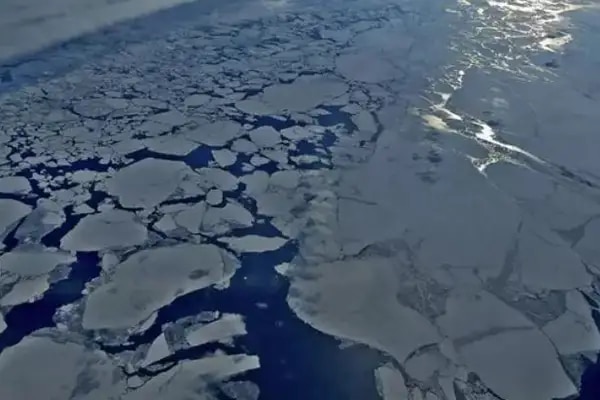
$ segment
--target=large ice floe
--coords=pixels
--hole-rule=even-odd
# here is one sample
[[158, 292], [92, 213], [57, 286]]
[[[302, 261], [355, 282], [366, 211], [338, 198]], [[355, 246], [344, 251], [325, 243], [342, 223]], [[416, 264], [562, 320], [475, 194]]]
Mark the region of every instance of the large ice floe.
[[190, 400], [326, 399], [333, 400], [551, 400], [590, 393], [581, 378], [599, 353], [598, 306], [600, 212], [597, 144], [597, 58], [585, 48], [599, 41], [584, 13], [579, 43], [561, 13], [570, 7], [562, 2], [407, 2], [333, 2], [316, 6], [284, 1], [234, 6], [234, 11], [197, 1], [183, 9], [191, 22], [179, 20], [174, 31], [150, 17], [151, 32], [143, 28], [145, 20], [107, 30], [100, 39], [69, 43], [30, 60], [0, 68], [0, 400]]
[[216, 246], [199, 244], [182, 244], [173, 246], [159, 247], [138, 251], [116, 266], [107, 283], [93, 289], [87, 298], [82, 322], [85, 329], [127, 329], [144, 321], [153, 312], [170, 303], [177, 297], [226, 280], [231, 277], [235, 270], [235, 262]]

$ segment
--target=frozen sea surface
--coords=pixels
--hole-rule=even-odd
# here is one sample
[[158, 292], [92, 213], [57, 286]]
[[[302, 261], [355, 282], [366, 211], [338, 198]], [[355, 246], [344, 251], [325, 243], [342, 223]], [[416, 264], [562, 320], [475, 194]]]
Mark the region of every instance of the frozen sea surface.
[[596, 400], [600, 398], [600, 144], [597, 129], [600, 124], [600, 10], [597, 3], [552, 0], [418, 2], [406, 0], [332, 1], [324, 4], [307, 0], [169, 1], [53, 2], [52, 6], [31, 1], [0, 4], [0, 378], [0, 400], [104, 400], [167, 399], [306, 400]]

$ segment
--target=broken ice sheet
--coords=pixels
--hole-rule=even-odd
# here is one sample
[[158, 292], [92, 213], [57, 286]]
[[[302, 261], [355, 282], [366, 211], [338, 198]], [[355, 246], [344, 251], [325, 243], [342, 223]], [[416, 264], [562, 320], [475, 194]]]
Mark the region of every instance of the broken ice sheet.
[[173, 246], [153, 248], [137, 252], [115, 267], [111, 280], [91, 291], [86, 300], [83, 322], [84, 329], [126, 329], [136, 326], [156, 310], [170, 303], [179, 296], [228, 280], [234, 273], [237, 263], [216, 246], [211, 245], [181, 244]]
[[109, 210], [100, 213], [86, 216], [70, 231], [61, 239], [61, 248], [66, 250], [83, 251], [96, 251], [106, 249], [111, 249], [124, 248], [139, 245], [143, 243], [147, 240], [147, 231], [145, 227], [137, 221], [134, 215], [128, 212], [120, 210]]
[[260, 367], [258, 357], [244, 354], [228, 355], [216, 353], [200, 359], [181, 362], [167, 371], [152, 378], [141, 387], [122, 396], [122, 400], [139, 400], [158, 399], [181, 400], [196, 399], [211, 400], [215, 398], [212, 394], [210, 385], [227, 379], [240, 374]]
[[10, 284], [11, 288], [10, 291], [0, 298], [0, 305], [7, 306], [14, 305], [30, 301], [36, 298], [45, 292], [48, 288], [50, 284], [50, 279], [49, 274], [59, 266], [72, 263], [77, 259], [69, 253], [38, 247], [29, 246], [16, 249], [0, 256], [0, 285]]
[[[48, 329], [37, 332], [33, 335], [25, 338], [15, 346], [5, 349], [0, 355], [0, 398], [15, 400], [49, 399], [56, 400], [68, 399], [79, 400], [101, 400], [117, 398], [125, 388], [118, 369], [105, 354], [99, 351], [86, 348], [83, 344], [76, 341], [70, 341], [69, 337], [60, 336], [57, 331]], [[58, 359], [60, 367], [56, 368]]]

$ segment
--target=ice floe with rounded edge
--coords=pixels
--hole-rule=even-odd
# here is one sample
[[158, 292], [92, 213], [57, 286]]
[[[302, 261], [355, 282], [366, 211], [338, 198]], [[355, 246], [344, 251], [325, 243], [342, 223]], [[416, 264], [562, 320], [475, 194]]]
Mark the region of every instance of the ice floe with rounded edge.
[[286, 189], [295, 189], [300, 183], [301, 176], [301, 172], [296, 170], [285, 170], [281, 171], [277, 171], [270, 176], [269, 183], [270, 186], [280, 187]]
[[260, 367], [259, 357], [244, 354], [226, 355], [219, 352], [200, 359], [181, 362], [167, 371], [152, 378], [138, 389], [122, 396], [122, 400], [145, 400], [162, 398], [172, 400], [186, 400], [192, 398], [210, 400], [215, 398], [211, 393], [210, 385]]
[[50, 284], [48, 275], [59, 266], [69, 264], [75, 261], [75, 257], [68, 253], [45, 248], [35, 247], [22, 247], [11, 251], [0, 256], [0, 284], [11, 284], [11, 290], [0, 298], [0, 305], [5, 306], [9, 306], [19, 304], [30, 301], [37, 298], [41, 295], [48, 289]]
[[251, 130], [248, 134], [251, 140], [254, 144], [260, 148], [269, 148], [274, 146], [280, 143], [282, 138], [280, 133], [272, 127], [268, 126], [262, 126], [255, 129]]
[[170, 303], [176, 298], [211, 285], [227, 281], [233, 274], [238, 263], [214, 245], [181, 244], [175, 246], [152, 248], [135, 253], [114, 268], [114, 273], [110, 276], [111, 280], [91, 291], [87, 298], [83, 318], [83, 328], [88, 329], [127, 329], [137, 325], [156, 310]]
[[179, 136], [168, 135], [150, 139], [145, 141], [147, 149], [158, 153], [179, 156], [185, 156], [198, 147], [198, 143], [192, 141], [181, 135]]
[[232, 143], [231, 148], [234, 151], [239, 153], [243, 153], [250, 154], [255, 153], [259, 150], [256, 144], [249, 140], [241, 138], [242, 139], [238, 139]]
[[268, 237], [256, 235], [247, 235], [240, 237], [228, 237], [219, 239], [219, 242], [226, 244], [234, 251], [238, 253], [258, 253], [277, 250], [282, 247], [287, 243], [287, 239], [279, 237]]
[[87, 348], [80, 342], [70, 342], [68, 337], [60, 337], [55, 330], [44, 330], [27, 337], [14, 346], [6, 349], [0, 354], [0, 398], [14, 400], [50, 399], [55, 400], [67, 399], [78, 400], [103, 400], [117, 398], [124, 389], [124, 385], [119, 376], [119, 371], [107, 356], [100, 351]]
[[1, 312], [0, 314], [0, 335], [7, 327], [7, 325]]
[[32, 188], [27, 178], [20, 176], [10, 176], [6, 177], [0, 177], [0, 193], [25, 194], [31, 192]]
[[258, 166], [264, 165], [270, 162], [271, 160], [265, 157], [260, 156], [256, 154], [252, 156], [250, 160], [250, 164], [255, 167], [260, 167]]
[[406, 386], [405, 385], [405, 380], [401, 372], [388, 363], [381, 366], [375, 369], [375, 378], [378, 392], [383, 400], [395, 400], [408, 399], [409, 394]]
[[359, 131], [367, 133], [375, 133], [378, 129], [376, 121], [372, 114], [365, 110], [363, 110], [356, 114], [352, 116], [351, 119]]
[[212, 150], [212, 154], [213, 158], [217, 164], [221, 167], [227, 167], [235, 164], [237, 158], [237, 154], [228, 149], [219, 149], [217, 150]]
[[435, 327], [423, 316], [413, 309], [398, 302], [397, 294], [400, 289], [398, 276], [395, 270], [398, 260], [391, 258], [370, 257], [350, 259], [306, 267], [296, 266], [287, 274], [290, 278], [291, 286], [287, 300], [292, 310], [301, 319], [315, 328], [330, 335], [359, 342], [388, 353], [401, 363], [415, 350], [425, 345], [436, 343], [441, 339]]
[[223, 314], [221, 318], [215, 321], [188, 329], [186, 335], [186, 341], [191, 347], [200, 346], [207, 343], [228, 341], [237, 336], [245, 335], [247, 332], [242, 316], [235, 314]]
[[117, 249], [140, 245], [146, 241], [148, 236], [147, 229], [139, 222], [138, 222], [133, 214], [122, 210], [113, 209], [96, 214], [88, 215], [78, 222], [76, 226], [61, 239], [60, 247], [65, 250], [82, 251], [95, 251], [107, 249]]
[[176, 191], [185, 176], [194, 172], [182, 162], [148, 158], [122, 168], [109, 179], [106, 184], [109, 194], [116, 196], [123, 207], [130, 208], [153, 208], [169, 198]]
[[206, 201], [209, 205], [213, 206], [217, 206], [223, 202], [223, 193], [221, 190], [215, 189], [211, 189], [206, 195]]
[[9, 199], [0, 199], [0, 239], [3, 239], [10, 229], [20, 220], [31, 212], [32, 208], [24, 203], [15, 200]]
[[343, 95], [347, 92], [348, 86], [342, 81], [334, 78], [322, 76], [316, 77], [302, 77], [289, 84], [278, 84], [270, 86], [264, 89], [261, 100], [269, 106], [279, 111], [298, 112], [302, 112], [309, 111], [318, 106], [325, 103], [330, 100]]

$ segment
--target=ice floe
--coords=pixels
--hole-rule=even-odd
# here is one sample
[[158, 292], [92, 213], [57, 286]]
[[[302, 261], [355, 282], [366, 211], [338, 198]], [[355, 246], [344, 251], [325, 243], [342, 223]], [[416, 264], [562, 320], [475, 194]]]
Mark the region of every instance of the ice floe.
[[9, 306], [31, 301], [44, 293], [48, 288], [50, 284], [50, 278], [48, 275], [59, 266], [69, 264], [75, 261], [75, 257], [68, 253], [54, 250], [35, 247], [23, 247], [11, 251], [0, 256], [0, 284], [10, 284], [10, 291], [0, 298], [0, 305]]
[[459, 351], [467, 367], [478, 375], [491, 390], [503, 399], [522, 400], [561, 398], [566, 398], [576, 393], [576, 388], [566, 374], [555, 352], [553, 345], [543, 333], [534, 329], [520, 329], [495, 333], [482, 337], [460, 347]]
[[375, 377], [377, 385], [377, 388], [382, 400], [393, 400], [408, 399], [409, 393], [407, 388], [405, 385], [405, 381], [400, 371], [395, 368], [390, 364], [386, 364], [379, 367], [375, 370]]
[[5, 193], [24, 194], [29, 193], [32, 189], [30, 184], [27, 178], [19, 176], [11, 176], [7, 177], [0, 177], [0, 193]]
[[[437, 329], [422, 315], [413, 309], [401, 304], [396, 297], [399, 287], [398, 278], [395, 271], [395, 259], [367, 258], [365, 259], [351, 259], [313, 266], [305, 272], [296, 267], [288, 274], [291, 281], [291, 289], [288, 296], [288, 303], [294, 312], [304, 321], [319, 330], [335, 336], [365, 344], [388, 353], [401, 363], [416, 349], [429, 344], [437, 343], [440, 339]], [[353, 292], [352, 296], [346, 295]]]
[[8, 199], [0, 199], [0, 239], [3, 239], [10, 229], [13, 228], [16, 223], [31, 212], [32, 208], [25, 204], [16, 200]]
[[203, 188], [207, 190], [213, 188], [217, 188], [223, 191], [232, 191], [236, 189], [238, 185], [238, 179], [233, 175], [229, 172], [221, 169], [215, 168], [201, 168], [195, 171], [199, 174], [200, 180], [200, 184]]
[[223, 201], [223, 192], [217, 189], [214, 189], [209, 191], [206, 195], [206, 203], [212, 206], [216, 206], [222, 203]]
[[257, 253], [277, 250], [283, 246], [287, 241], [286, 239], [279, 237], [268, 237], [256, 235], [247, 235], [240, 237], [228, 237], [219, 239], [219, 241], [229, 246], [234, 251], [238, 253]]
[[264, 126], [255, 129], [249, 132], [250, 139], [260, 148], [268, 148], [273, 147], [281, 142], [281, 136], [279, 132], [273, 128], [268, 126]]
[[147, 351], [146, 356], [141, 364], [142, 367], [146, 367], [170, 355], [171, 353], [170, 349], [165, 337], [164, 333], [161, 333], [151, 344]]
[[184, 163], [180, 162], [155, 159], [144, 159], [121, 169], [111, 178], [107, 181], [106, 185], [109, 193], [117, 197], [121, 206], [129, 208], [153, 208], [169, 198], [176, 190], [186, 174], [193, 173]]
[[595, 322], [588, 304], [583, 295], [578, 291], [570, 291], [566, 293], [566, 311], [556, 319], [551, 321], [544, 325], [542, 329], [554, 344], [560, 354], [566, 355], [589, 352], [598, 352], [600, 349], [600, 333]]
[[99, 213], [85, 216], [80, 222], [61, 239], [61, 248], [66, 250], [83, 251], [95, 251], [107, 249], [113, 249], [124, 248], [139, 245], [143, 243], [147, 240], [147, 230], [144, 225], [137, 221], [134, 215], [125, 211], [113, 209]]
[[185, 133], [186, 137], [195, 142], [210, 146], [215, 146], [219, 147], [225, 145], [242, 134], [242, 126], [232, 121], [227, 120], [225, 121], [219, 121], [209, 124], [203, 125], [194, 130]]
[[135, 253], [114, 268], [114, 273], [110, 275], [110, 280], [93, 290], [87, 298], [83, 319], [84, 329], [126, 329], [136, 326], [156, 310], [172, 302], [175, 298], [229, 279], [235, 271], [235, 262], [215, 245], [180, 244], [166, 247], [158, 247], [140, 251]]
[[247, 332], [242, 316], [234, 314], [224, 314], [221, 318], [215, 321], [189, 329], [186, 335], [186, 341], [191, 346], [200, 346], [204, 344], [219, 341], [219, 342], [228, 341], [237, 336], [245, 335]]
[[[191, 233], [196, 234], [200, 232], [202, 223], [206, 213], [207, 207], [205, 202], [199, 202], [177, 213], [173, 219], [175, 224], [186, 229]], [[161, 224], [161, 230], [165, 231], [172, 230], [169, 220], [170, 216], [166, 215], [159, 221]]]
[[220, 388], [226, 396], [234, 400], [258, 400], [260, 393], [259, 386], [249, 381], [230, 381], [232, 382], [227, 382], [221, 385]]
[[217, 150], [212, 150], [213, 158], [217, 164], [221, 167], [227, 167], [236, 163], [237, 157], [236, 153], [232, 152], [231, 150], [225, 149], [221, 149]]
[[[120, 373], [116, 367], [106, 355], [99, 351], [87, 348], [79, 342], [70, 342], [68, 338], [59, 338], [56, 331], [49, 330], [40, 332], [25, 338], [16, 345], [4, 350], [0, 356], [0, 398], [15, 400], [46, 399], [101, 400], [117, 398], [124, 389], [124, 385], [119, 377]], [[61, 362], [57, 369], [57, 360]]]
[[447, 301], [446, 308], [446, 312], [436, 320], [436, 323], [447, 336], [453, 339], [457, 339], [474, 336], [497, 330], [525, 328], [534, 328], [533, 323], [526, 318], [523, 314], [507, 305], [489, 292], [482, 291], [474, 293], [459, 293], [455, 296], [451, 296]]
[[191, 398], [202, 398], [209, 399], [213, 398], [210, 385], [251, 370], [259, 368], [260, 364], [257, 357], [243, 354], [233, 355], [226, 355], [217, 353], [197, 360], [192, 360], [181, 362], [167, 371], [155, 376], [138, 389], [122, 396], [122, 400], [143, 400], [159, 398], [166, 398], [174, 400], [185, 400]]
[[236, 202], [230, 201], [223, 207], [209, 207], [204, 216], [202, 223], [202, 230], [207, 233], [216, 234], [223, 234], [233, 229], [240, 228], [249, 227], [253, 225], [254, 219], [253, 215], [240, 204]]

